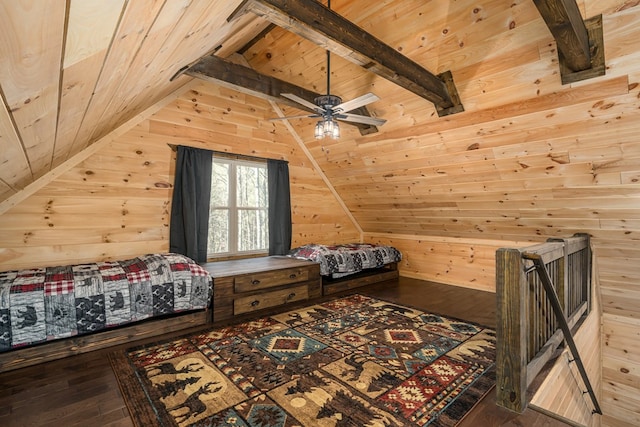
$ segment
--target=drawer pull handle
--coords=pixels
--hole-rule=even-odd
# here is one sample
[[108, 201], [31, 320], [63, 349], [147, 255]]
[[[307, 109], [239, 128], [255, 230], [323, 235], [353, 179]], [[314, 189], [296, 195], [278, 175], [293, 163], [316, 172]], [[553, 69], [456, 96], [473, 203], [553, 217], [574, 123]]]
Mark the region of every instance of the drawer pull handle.
[[254, 307], [258, 306], [260, 302], [258, 301], [260, 300], [256, 300], [252, 302], [251, 301], [251, 306]]
[[255, 279], [251, 282], [253, 285], [257, 285], [260, 284], [260, 280], [256, 279]]
[[291, 279], [295, 279], [297, 276], [295, 273], [294, 274], [290, 274], [289, 278]]
[[287, 296], [287, 300], [290, 300], [296, 296], [296, 293], [293, 292], [291, 293]]

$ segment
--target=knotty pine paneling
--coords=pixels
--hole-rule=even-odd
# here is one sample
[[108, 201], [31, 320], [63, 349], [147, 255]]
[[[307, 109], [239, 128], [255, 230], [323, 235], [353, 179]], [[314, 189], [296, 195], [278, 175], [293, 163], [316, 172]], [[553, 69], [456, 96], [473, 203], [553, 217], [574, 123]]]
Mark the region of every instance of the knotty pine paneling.
[[64, 52], [62, 89], [58, 127], [56, 134], [57, 141], [53, 156], [53, 163], [55, 167], [65, 161], [70, 153], [77, 132], [81, 124], [77, 118], [82, 116], [86, 110], [95, 89], [95, 85], [101, 72], [101, 67], [107, 54], [112, 37], [118, 23], [124, 4], [124, 0], [75, 0], [71, 3], [67, 26], [67, 41]]
[[20, 133], [22, 148], [29, 159], [28, 166], [35, 177], [42, 176], [51, 166], [51, 155], [54, 145], [56, 129], [58, 93], [58, 87], [61, 76], [61, 59], [60, 54], [63, 44], [66, 3], [50, 3], [39, 5], [31, 3], [13, 2], [0, 4], [0, 26], [4, 29], [0, 38], [0, 56], [2, 64], [0, 68], [0, 79], [2, 90], [2, 100], [11, 113], [16, 133]]
[[0, 270], [124, 258], [151, 252], [168, 250], [170, 206], [174, 173], [175, 154], [167, 143], [188, 145], [246, 155], [284, 159], [290, 162], [293, 228], [293, 244], [345, 242], [360, 241], [359, 232], [341, 208], [333, 195], [292, 137], [279, 125], [275, 125], [264, 120], [273, 114], [266, 103], [203, 83], [68, 171], [28, 198], [0, 216]]
[[239, 5], [240, 0], [210, 2], [185, 0], [142, 0], [131, 2], [120, 0], [71, 0], [43, 5], [26, 2], [3, 2], [0, 8], [0, 26], [5, 29], [0, 36], [0, 87], [2, 106], [0, 112], [0, 200], [4, 200], [122, 125], [187, 83], [189, 78], [170, 79], [180, 68], [221, 47], [230, 55], [232, 46], [241, 47], [266, 27], [266, 22], [251, 15], [230, 23], [225, 19]]
[[[638, 320], [640, 265], [640, 143], [640, 4], [634, 0], [577, 0], [584, 17], [603, 14], [606, 76], [562, 86], [560, 79], [555, 42], [531, 0], [473, 2], [469, 0], [451, 2], [339, 0], [332, 8], [435, 74], [450, 70], [466, 111], [439, 118], [431, 103], [333, 54], [331, 91], [347, 100], [371, 91], [382, 99], [367, 106], [372, 115], [389, 120], [378, 133], [364, 136], [345, 123], [340, 141], [313, 140], [313, 120], [291, 120], [291, 124], [366, 236], [377, 241], [398, 243], [405, 255], [400, 274], [491, 291], [495, 281], [491, 251], [514, 242], [526, 244], [580, 232], [591, 234], [602, 294], [603, 336], [614, 333], [603, 354], [604, 372], [605, 398], [603, 426], [637, 425], [640, 411], [632, 405], [640, 399], [640, 386], [635, 375], [618, 388], [621, 360], [629, 373], [640, 371], [639, 350], [616, 338]], [[225, 18], [241, 1], [213, 2], [111, 1], [113, 5], [92, 38], [73, 36], [85, 20], [97, 19], [76, 1], [37, 11], [20, 2], [4, 2], [4, 22], [23, 30], [3, 32], [0, 79], [5, 105], [0, 111], [0, 200], [14, 196], [53, 165], [70, 157], [188, 80], [184, 75], [171, 83], [168, 78], [178, 69], [220, 46], [219, 54], [230, 54], [264, 28], [264, 21], [251, 15], [229, 24]], [[172, 157], [165, 144], [186, 144], [291, 161], [295, 243], [359, 240], [359, 230], [341, 211], [324, 182], [282, 124], [264, 120], [275, 115], [268, 104], [229, 89], [203, 84], [100, 150], [0, 216], [1, 266], [67, 260], [102, 258], [166, 248], [165, 212], [171, 191]], [[323, 93], [326, 89], [325, 49], [280, 29], [272, 30], [243, 53], [248, 62], [259, 71]], [[297, 108], [283, 107], [285, 114], [301, 114]], [[96, 225], [89, 237], [87, 224]]]
[[95, 128], [100, 124], [105, 110], [109, 105], [120, 93], [120, 86], [132, 64], [137, 52], [144, 42], [146, 35], [150, 31], [157, 16], [161, 12], [163, 4], [154, 0], [144, 0], [138, 2], [128, 3], [121, 14], [120, 21], [114, 31], [111, 46], [101, 67], [109, 72], [100, 73], [96, 81], [91, 81], [87, 83], [95, 86], [91, 99], [81, 119], [77, 117], [67, 117], [67, 121], [73, 119], [78, 128], [74, 135], [70, 135], [73, 139], [68, 148], [70, 155], [88, 145]]
[[637, 345], [640, 341], [640, 322], [637, 318], [633, 318], [605, 313], [603, 317], [603, 384], [602, 388], [603, 400], [603, 425], [618, 426], [630, 426], [640, 424], [640, 416], [638, 416], [639, 399], [637, 391], [640, 380], [638, 369], [640, 365], [640, 349]]
[[0, 160], [0, 200], [3, 200], [10, 196], [30, 182], [33, 178], [31, 170], [28, 164], [27, 158], [20, 144], [19, 136], [13, 127], [9, 113], [5, 104], [0, 105], [0, 150], [3, 154]]
[[396, 235], [372, 233], [364, 233], [364, 241], [380, 244], [391, 245], [399, 249], [403, 253], [403, 258], [399, 265], [399, 271], [401, 276], [414, 278], [476, 289], [495, 293], [495, 253], [497, 249], [504, 247], [519, 247], [532, 245], [532, 242], [498, 241], [475, 239], [468, 239], [406, 235], [400, 234]]

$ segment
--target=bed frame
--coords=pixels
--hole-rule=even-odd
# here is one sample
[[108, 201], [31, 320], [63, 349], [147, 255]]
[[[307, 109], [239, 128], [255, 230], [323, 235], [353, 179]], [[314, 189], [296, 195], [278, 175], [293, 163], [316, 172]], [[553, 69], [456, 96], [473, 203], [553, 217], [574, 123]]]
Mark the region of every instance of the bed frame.
[[336, 279], [326, 276], [322, 276], [322, 281], [323, 295], [329, 295], [367, 285], [398, 278], [399, 274], [397, 267], [397, 262], [386, 264], [386, 265], [380, 268], [370, 269], [351, 275]]
[[163, 317], [155, 317], [138, 322], [100, 331], [94, 333], [44, 342], [21, 348], [17, 348], [0, 353], [0, 372], [8, 371], [87, 352], [143, 339], [158, 337], [169, 333], [207, 324], [211, 322], [211, 309], [181, 313], [177, 313]]

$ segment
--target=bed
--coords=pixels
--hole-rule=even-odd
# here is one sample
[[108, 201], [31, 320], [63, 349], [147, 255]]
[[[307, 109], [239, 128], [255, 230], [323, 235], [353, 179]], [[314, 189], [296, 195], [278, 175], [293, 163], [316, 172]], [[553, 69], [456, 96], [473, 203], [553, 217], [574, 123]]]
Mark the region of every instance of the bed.
[[320, 264], [320, 271], [323, 281], [323, 294], [326, 295], [349, 289], [398, 277], [397, 263], [403, 258], [400, 251], [391, 246], [362, 243], [339, 244], [333, 245], [324, 245], [312, 243], [292, 249], [286, 256], [313, 261]]
[[[7, 360], [4, 353], [11, 359], [32, 358], [37, 355], [58, 352], [61, 356], [82, 346], [93, 345], [100, 342], [109, 343], [130, 339], [129, 335], [142, 336], [149, 330], [159, 333], [175, 327], [188, 327], [190, 323], [206, 321], [212, 294], [212, 281], [206, 270], [189, 258], [178, 254], [169, 253], [165, 254], [150, 254], [125, 260], [18, 270], [0, 272], [0, 356], [0, 370], [6, 369]], [[192, 315], [193, 321], [181, 316], [173, 321], [173, 326], [163, 325], [138, 326], [145, 320], [155, 318], [168, 318], [177, 313]], [[136, 328], [125, 331], [121, 327], [134, 324]], [[35, 344], [48, 343], [44, 348]], [[26, 349], [30, 352], [15, 353]], [[50, 347], [58, 341], [58, 347]]]

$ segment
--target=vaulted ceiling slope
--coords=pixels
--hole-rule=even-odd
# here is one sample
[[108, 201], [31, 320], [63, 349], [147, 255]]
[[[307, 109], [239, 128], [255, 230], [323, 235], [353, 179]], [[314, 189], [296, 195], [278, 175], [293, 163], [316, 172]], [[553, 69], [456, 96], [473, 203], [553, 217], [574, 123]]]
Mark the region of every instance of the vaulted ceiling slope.
[[231, 24], [225, 20], [239, 4], [241, 0], [134, 0], [74, 0], [48, 2], [4, 1], [0, 3], [0, 87], [2, 102], [0, 108], [0, 201], [10, 196], [125, 123], [130, 119], [184, 85], [192, 78], [182, 76], [170, 82], [170, 77], [182, 67], [215, 50], [220, 54], [233, 53], [265, 28], [269, 23], [249, 13]]

